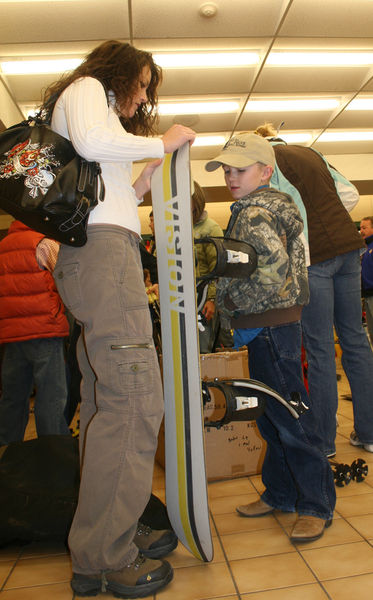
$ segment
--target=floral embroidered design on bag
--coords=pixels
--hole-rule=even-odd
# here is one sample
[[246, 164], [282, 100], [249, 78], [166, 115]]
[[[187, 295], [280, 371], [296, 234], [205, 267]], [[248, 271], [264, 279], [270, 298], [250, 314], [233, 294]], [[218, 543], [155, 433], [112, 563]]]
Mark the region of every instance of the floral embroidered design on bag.
[[42, 146], [38, 143], [32, 143], [29, 139], [16, 145], [10, 150], [3, 154], [7, 157], [0, 165], [0, 179], [16, 178], [25, 177], [25, 186], [30, 188], [29, 195], [35, 199], [38, 195], [40, 191], [43, 196], [47, 193], [49, 188], [55, 179], [55, 175], [50, 167], [58, 167], [60, 164], [56, 159], [53, 153], [53, 144], [46, 144]]

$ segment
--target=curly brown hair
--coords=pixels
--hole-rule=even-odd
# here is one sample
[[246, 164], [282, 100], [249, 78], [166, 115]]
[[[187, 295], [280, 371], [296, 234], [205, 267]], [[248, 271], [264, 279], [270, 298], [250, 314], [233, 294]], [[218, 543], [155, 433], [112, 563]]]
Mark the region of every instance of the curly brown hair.
[[137, 49], [132, 45], [114, 40], [104, 42], [94, 49], [75, 70], [67, 74], [47, 88], [44, 96], [42, 108], [50, 115], [59, 96], [70, 84], [81, 77], [93, 77], [99, 80], [107, 91], [113, 91], [116, 99], [116, 107], [119, 113], [121, 107], [129, 101], [136, 91], [140, 75], [144, 67], [148, 66], [151, 73], [151, 78], [147, 93], [148, 100], [146, 104], [142, 104], [131, 119], [120, 116], [121, 123], [125, 129], [131, 133], [147, 136], [156, 133], [157, 114], [155, 110], [158, 100], [157, 89], [162, 80], [162, 72], [160, 67], [154, 63], [152, 55], [145, 51]]

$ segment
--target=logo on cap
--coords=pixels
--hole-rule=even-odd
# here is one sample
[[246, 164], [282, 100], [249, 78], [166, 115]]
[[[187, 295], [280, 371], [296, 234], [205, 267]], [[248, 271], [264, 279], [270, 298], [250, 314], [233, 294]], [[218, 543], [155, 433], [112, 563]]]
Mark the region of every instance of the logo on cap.
[[246, 142], [235, 137], [228, 141], [223, 148], [223, 150], [225, 150], [232, 146], [236, 146], [244, 148], [246, 147]]

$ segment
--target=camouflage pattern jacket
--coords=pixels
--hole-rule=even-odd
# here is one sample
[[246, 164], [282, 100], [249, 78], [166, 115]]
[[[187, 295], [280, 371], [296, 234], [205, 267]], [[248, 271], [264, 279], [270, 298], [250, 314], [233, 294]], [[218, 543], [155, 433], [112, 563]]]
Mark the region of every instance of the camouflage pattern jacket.
[[299, 236], [303, 230], [303, 222], [297, 207], [290, 196], [273, 188], [261, 187], [232, 205], [232, 213], [225, 236], [242, 240], [250, 244], [256, 249], [258, 256], [258, 267], [248, 279], [220, 278], [217, 285], [217, 304], [222, 320], [223, 327], [244, 328], [274, 326], [299, 320], [302, 306], [308, 303], [309, 297], [308, 283], [303, 244]]

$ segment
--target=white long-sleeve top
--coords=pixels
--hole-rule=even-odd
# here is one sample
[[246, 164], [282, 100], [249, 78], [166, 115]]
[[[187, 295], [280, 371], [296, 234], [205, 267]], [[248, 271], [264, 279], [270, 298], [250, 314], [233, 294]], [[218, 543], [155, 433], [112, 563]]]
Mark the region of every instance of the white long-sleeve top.
[[164, 148], [161, 138], [144, 137], [131, 134], [124, 130], [114, 109], [114, 101], [108, 102], [103, 86], [95, 78], [85, 77], [74, 82], [64, 90], [58, 99], [54, 108], [51, 126], [53, 130], [71, 141], [78, 154], [87, 160], [100, 162], [105, 186], [105, 199], [96, 206], [89, 216], [89, 224], [113, 224], [124, 227], [140, 235], [141, 231], [137, 208], [140, 203], [131, 184], [132, 170], [132, 162], [137, 160], [163, 158]]

